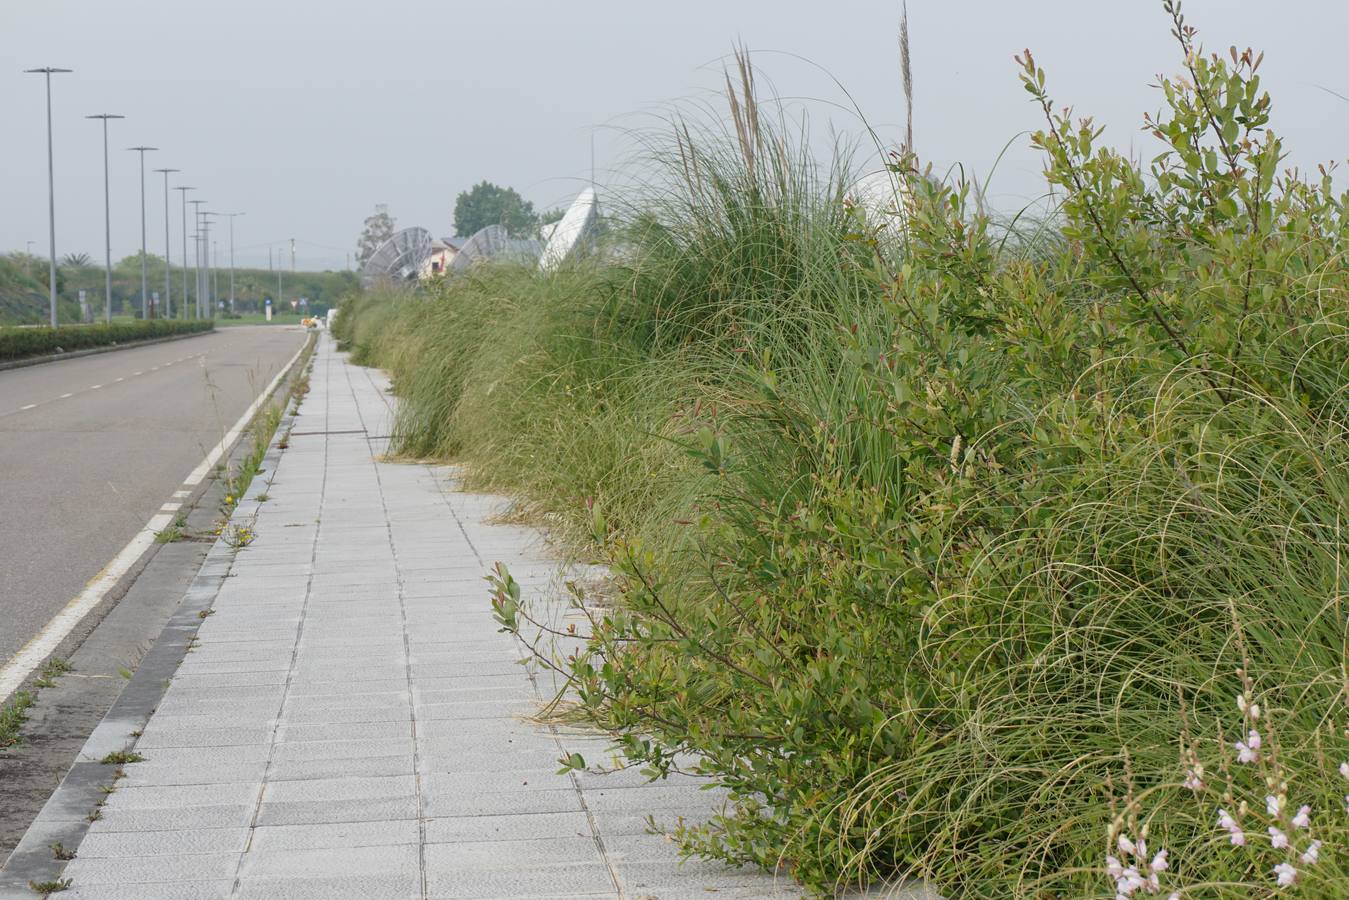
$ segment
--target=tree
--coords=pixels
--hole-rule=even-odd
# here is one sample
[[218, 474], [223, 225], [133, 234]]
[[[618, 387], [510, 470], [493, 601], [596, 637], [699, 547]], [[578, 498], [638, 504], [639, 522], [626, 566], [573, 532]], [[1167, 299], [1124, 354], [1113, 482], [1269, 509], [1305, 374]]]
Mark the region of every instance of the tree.
[[482, 228], [495, 224], [501, 224], [513, 238], [531, 236], [539, 224], [531, 202], [525, 201], [513, 188], [505, 188], [483, 181], [468, 191], [459, 193], [455, 204], [454, 215], [455, 232], [462, 236], [470, 236]]
[[92, 265], [92, 258], [86, 253], [66, 253], [61, 260], [61, 265], [70, 268], [80, 269], [88, 267]]
[[395, 227], [395, 221], [388, 211], [387, 205], [378, 203], [374, 214], [365, 219], [363, 230], [358, 241], [358, 250], [357, 255], [358, 267], [363, 266], [370, 256], [385, 242], [393, 236]]

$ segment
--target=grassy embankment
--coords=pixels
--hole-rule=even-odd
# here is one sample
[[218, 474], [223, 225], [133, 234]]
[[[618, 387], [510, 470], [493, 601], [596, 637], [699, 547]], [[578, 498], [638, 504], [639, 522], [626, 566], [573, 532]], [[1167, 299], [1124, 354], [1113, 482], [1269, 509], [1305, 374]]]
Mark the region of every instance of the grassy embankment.
[[[362, 361], [389, 369], [400, 398], [397, 444], [404, 453], [463, 461], [471, 488], [513, 492], [566, 543], [613, 570], [617, 589], [577, 658], [545, 657], [570, 676], [578, 714], [612, 733], [629, 761], [660, 773], [687, 749], [736, 802], [707, 827], [678, 832], [690, 852], [772, 866], [781, 861], [814, 889], [912, 872], [950, 896], [1128, 896], [1155, 874], [1163, 896], [1264, 897], [1289, 878], [1309, 897], [1349, 896], [1346, 653], [1345, 521], [1349, 518], [1349, 271], [1345, 264], [1346, 201], [1328, 182], [1285, 177], [1252, 57], [1194, 55], [1181, 28], [1183, 77], [1166, 80], [1157, 159], [1142, 170], [1048, 107], [1043, 73], [1028, 59], [1024, 80], [1044, 117], [1035, 141], [1061, 206], [1044, 227], [1012, 230], [978, 213], [964, 184], [934, 185], [905, 158], [896, 171], [913, 195], [907, 225], [866, 223], [844, 203], [845, 162], [815, 167], [783, 121], [741, 93], [730, 125], [677, 131], [664, 181], [625, 222], [622, 251], [542, 277], [524, 269], [490, 269], [414, 295], [365, 294], [347, 302], [336, 328]], [[506, 572], [494, 598], [504, 623], [532, 633]]]

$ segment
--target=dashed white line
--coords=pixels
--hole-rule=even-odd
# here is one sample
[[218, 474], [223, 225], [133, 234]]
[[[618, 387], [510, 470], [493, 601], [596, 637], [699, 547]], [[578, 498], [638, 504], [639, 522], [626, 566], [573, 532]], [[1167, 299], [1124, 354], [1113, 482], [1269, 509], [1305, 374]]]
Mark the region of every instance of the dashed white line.
[[115, 379], [115, 383], [121, 382], [125, 380], [123, 377], [118, 377], [120, 378]]
[[73, 393], [67, 393], [60, 395], [59, 399], [65, 399], [69, 398], [73, 396]]
[[34, 408], [39, 404], [34, 403], [28, 404], [20, 407], [20, 411], [24, 411], [29, 410]]
[[97, 385], [93, 385], [88, 389], [92, 390], [96, 390], [100, 389], [104, 386], [100, 384], [95, 384]]

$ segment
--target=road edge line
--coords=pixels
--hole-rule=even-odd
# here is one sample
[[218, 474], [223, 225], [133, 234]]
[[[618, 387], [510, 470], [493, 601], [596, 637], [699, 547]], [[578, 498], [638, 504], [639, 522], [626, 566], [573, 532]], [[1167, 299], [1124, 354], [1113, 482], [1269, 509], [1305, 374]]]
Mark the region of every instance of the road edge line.
[[[173, 521], [173, 513], [157, 513], [82, 590], [0, 668], [0, 703], [5, 703], [104, 598], [155, 543], [155, 536]], [[236, 442], [309, 346], [310, 340], [307, 335], [301, 346], [233, 426], [181, 484], [196, 487]]]

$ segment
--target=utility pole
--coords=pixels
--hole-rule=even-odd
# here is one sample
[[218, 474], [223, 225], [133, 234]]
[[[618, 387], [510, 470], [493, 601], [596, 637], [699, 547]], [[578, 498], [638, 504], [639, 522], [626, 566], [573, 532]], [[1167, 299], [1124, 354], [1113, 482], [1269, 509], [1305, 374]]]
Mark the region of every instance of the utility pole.
[[187, 267], [187, 242], [186, 209], [187, 202], [186, 197], [187, 191], [194, 190], [194, 187], [186, 186], [179, 186], [173, 189], [181, 191], [182, 205], [182, 236], [183, 240], [182, 287], [182, 300], [180, 305], [183, 319], [188, 319], [188, 296], [189, 298]]
[[196, 318], [201, 319], [203, 315], [203, 281], [202, 272], [203, 260], [202, 243], [203, 235], [201, 206], [207, 201], [199, 200], [188, 201], [194, 206], [194, 254], [196, 289]]
[[49, 246], [50, 254], [49, 277], [49, 302], [50, 324], [52, 328], [57, 328], [57, 276], [54, 215], [54, 169], [52, 141], [51, 84], [51, 74], [69, 73], [74, 70], [50, 67], [25, 70], [27, 74], [44, 74], [46, 83], [47, 139], [49, 178]]
[[107, 122], [111, 119], [121, 119], [125, 116], [104, 113], [96, 115], [86, 116], [87, 119], [95, 119], [102, 120], [103, 142], [103, 154], [105, 174], [105, 323], [110, 323], [112, 306], [111, 289], [112, 282], [111, 273], [110, 207], [108, 140]]
[[141, 230], [142, 234], [141, 255], [142, 284], [141, 301], [142, 321], [151, 318], [151, 311], [148, 307], [148, 282], [146, 226], [144, 153], [148, 151], [154, 151], [158, 148], [143, 146], [138, 146], [127, 149], [139, 152], [140, 164], [141, 206]]
[[231, 313], [235, 312], [236, 302], [234, 271], [235, 267], [234, 254], [234, 218], [247, 214], [242, 212], [224, 213], [229, 220], [229, 308]]
[[169, 174], [181, 171], [170, 167], [153, 170], [164, 174], [164, 201], [165, 223], [165, 298], [163, 317], [168, 318], [173, 318], [171, 295], [171, 255], [169, 209]]

